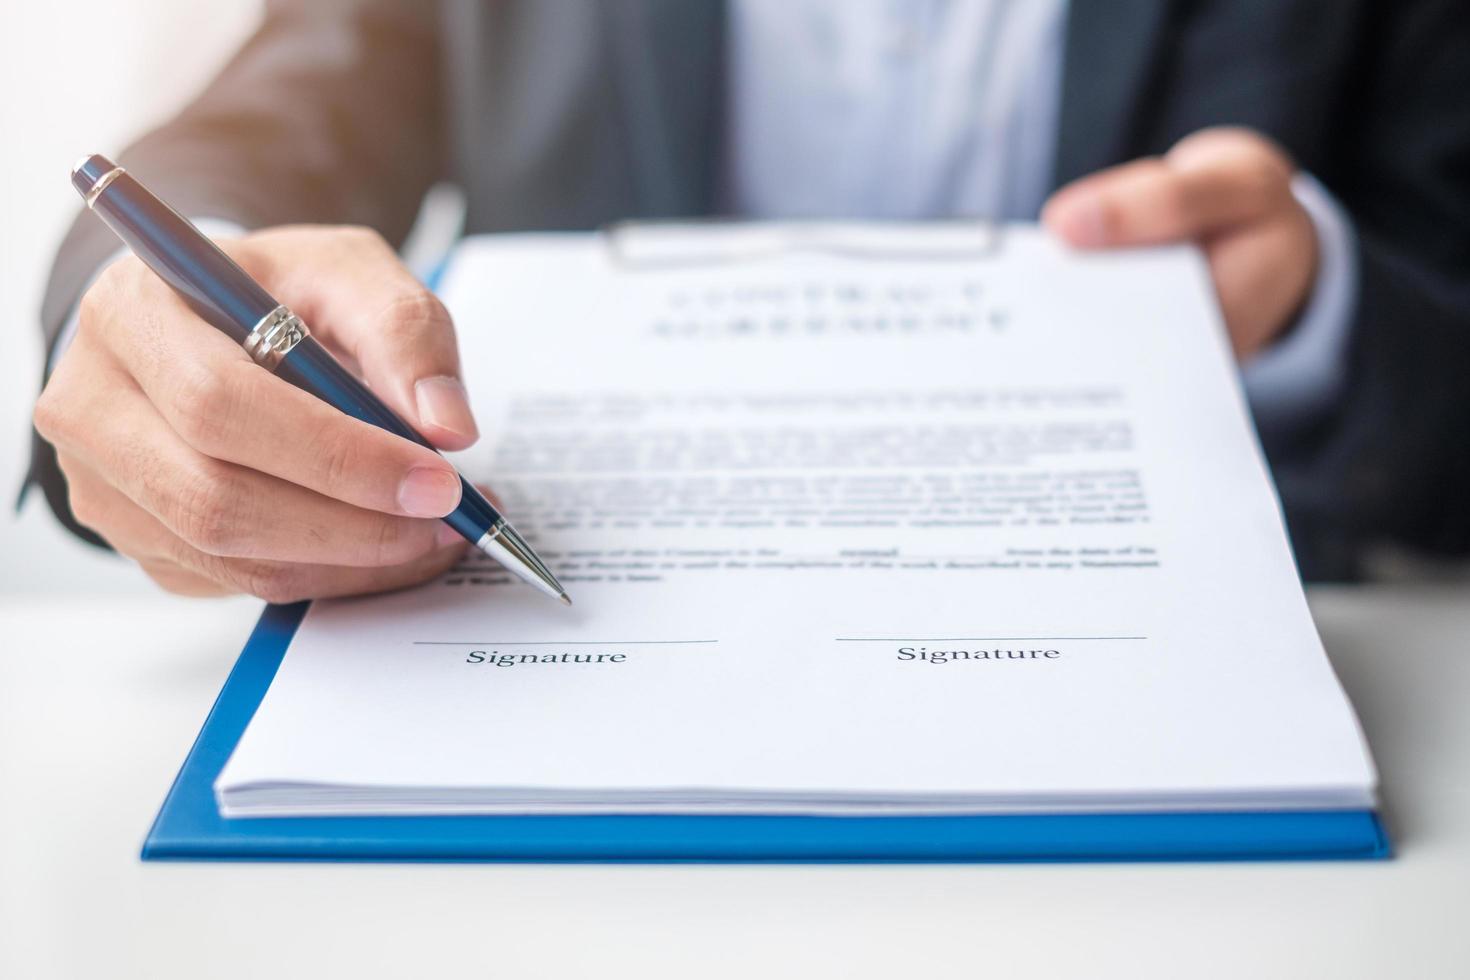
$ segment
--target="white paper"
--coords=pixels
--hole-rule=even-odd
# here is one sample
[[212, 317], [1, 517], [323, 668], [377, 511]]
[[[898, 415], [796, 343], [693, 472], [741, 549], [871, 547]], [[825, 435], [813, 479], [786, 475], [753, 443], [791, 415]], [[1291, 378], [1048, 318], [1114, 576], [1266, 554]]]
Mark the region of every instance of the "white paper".
[[488, 559], [472, 558], [439, 582], [394, 595], [314, 604], [216, 788], [226, 814], [429, 812], [973, 812], [1371, 805], [1375, 776], [1350, 708], [1319, 647], [1198, 254], [1184, 247], [1079, 256], [1028, 227], [1012, 227], [977, 251], [950, 227], [932, 251], [911, 225], [889, 243], [880, 228], [853, 228], [852, 249], [830, 225], [785, 251], [747, 229], [683, 229], [671, 240], [547, 234], [471, 240], [462, 247], [441, 290], [457, 323], [470, 392], [486, 439], [457, 462], [493, 488], [576, 601], [567, 609], [513, 582]]

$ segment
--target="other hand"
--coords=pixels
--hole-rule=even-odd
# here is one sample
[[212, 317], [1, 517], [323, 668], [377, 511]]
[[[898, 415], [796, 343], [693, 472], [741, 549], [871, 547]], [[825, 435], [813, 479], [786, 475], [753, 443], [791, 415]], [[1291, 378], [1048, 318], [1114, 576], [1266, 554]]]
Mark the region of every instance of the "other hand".
[[[112, 264], [82, 298], [78, 333], [57, 365], [35, 408], [36, 429], [56, 448], [74, 515], [171, 592], [194, 595], [246, 592], [274, 602], [392, 589], [427, 579], [455, 563], [465, 542], [439, 520], [459, 503], [460, 484], [452, 465], [436, 453], [346, 415], [257, 366], [240, 346], [205, 323], [137, 259], [129, 257]], [[262, 231], [221, 245], [242, 267], [303, 319], [315, 336], [367, 382], [385, 402], [441, 449], [461, 449], [473, 443], [478, 433], [464, 393], [453, 327], [443, 306], [401, 265], [390, 247], [372, 231], [352, 228], [294, 227]]]
[[1195, 241], [1204, 249], [1235, 353], [1243, 359], [1271, 342], [1292, 323], [1309, 296], [1316, 274], [1318, 247], [1314, 224], [1290, 191], [1295, 165], [1279, 146], [1251, 130], [1236, 128], [1210, 128], [1185, 137], [1161, 158], [1140, 159], [1084, 177], [1058, 190], [1043, 208], [1042, 221], [1056, 234], [1080, 249]]

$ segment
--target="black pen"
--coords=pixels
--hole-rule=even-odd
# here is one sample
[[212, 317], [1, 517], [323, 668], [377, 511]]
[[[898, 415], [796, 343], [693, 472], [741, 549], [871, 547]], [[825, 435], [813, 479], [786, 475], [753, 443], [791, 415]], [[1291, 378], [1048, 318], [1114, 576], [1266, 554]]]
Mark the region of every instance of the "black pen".
[[[431, 449], [430, 443], [390, 409], [311, 337], [305, 324], [250, 277], [189, 222], [106, 157], [91, 154], [74, 167], [70, 180], [87, 204], [149, 268], [174, 289], [201, 318], [242, 345], [257, 364], [347, 414]], [[457, 509], [442, 519], [473, 544], [538, 590], [569, 605], [571, 600], [544, 563], [492, 504], [461, 475], [462, 497]]]

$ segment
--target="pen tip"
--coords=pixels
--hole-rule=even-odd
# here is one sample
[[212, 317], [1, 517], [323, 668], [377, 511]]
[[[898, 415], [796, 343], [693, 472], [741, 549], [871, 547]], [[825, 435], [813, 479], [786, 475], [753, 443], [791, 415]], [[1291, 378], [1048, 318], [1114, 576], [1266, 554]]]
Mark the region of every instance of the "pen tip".
[[572, 601], [568, 595], [564, 591], [559, 597], [562, 603], [568, 606], [572, 606]]

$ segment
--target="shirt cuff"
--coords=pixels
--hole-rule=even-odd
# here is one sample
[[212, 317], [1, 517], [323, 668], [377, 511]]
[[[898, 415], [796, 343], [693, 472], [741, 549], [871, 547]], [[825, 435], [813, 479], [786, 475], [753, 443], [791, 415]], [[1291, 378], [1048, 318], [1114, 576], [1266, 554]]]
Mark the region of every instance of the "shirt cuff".
[[1346, 380], [1346, 354], [1356, 307], [1359, 275], [1356, 237], [1351, 218], [1334, 197], [1312, 176], [1301, 172], [1292, 180], [1292, 193], [1310, 217], [1317, 237], [1318, 259], [1316, 278], [1310, 298], [1296, 322], [1283, 336], [1242, 365], [1243, 385], [1258, 426], [1278, 431], [1294, 429], [1316, 421], [1330, 410], [1341, 393]]
[[[46, 377], [50, 377], [62, 357], [74, 341], [79, 325], [80, 310], [79, 305], [74, 305], [70, 314], [59, 332], [47, 360]], [[223, 219], [203, 218], [192, 222], [204, 234], [211, 239], [236, 237], [244, 233], [245, 229], [237, 223]], [[128, 253], [127, 246], [121, 246], [99, 265], [82, 290], [82, 295], [92, 287], [105, 269]]]

